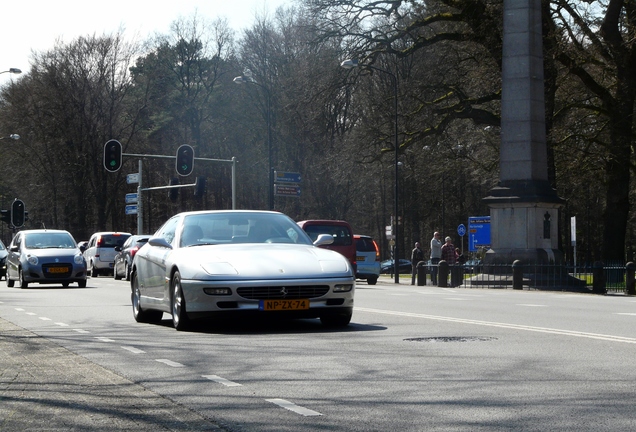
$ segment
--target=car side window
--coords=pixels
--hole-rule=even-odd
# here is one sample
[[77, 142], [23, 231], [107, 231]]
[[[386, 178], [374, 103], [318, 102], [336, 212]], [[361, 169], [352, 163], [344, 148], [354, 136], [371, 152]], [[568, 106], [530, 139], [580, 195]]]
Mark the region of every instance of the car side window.
[[164, 225], [155, 235], [159, 237], [163, 237], [168, 243], [172, 244], [175, 237], [177, 223], [179, 218], [175, 216], [165, 223]]

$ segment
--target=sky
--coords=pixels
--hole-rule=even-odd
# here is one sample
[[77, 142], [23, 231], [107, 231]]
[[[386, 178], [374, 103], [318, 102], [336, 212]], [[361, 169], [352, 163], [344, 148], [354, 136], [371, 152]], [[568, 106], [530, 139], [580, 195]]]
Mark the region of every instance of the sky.
[[[44, 52], [53, 48], [57, 38], [68, 44], [77, 37], [85, 35], [99, 35], [113, 33], [123, 27], [125, 37], [142, 41], [156, 33], [168, 33], [172, 22], [180, 18], [189, 18], [196, 14], [202, 18], [211, 20], [220, 17], [228, 19], [230, 26], [238, 31], [250, 26], [256, 16], [272, 16], [278, 7], [292, 5], [292, 0], [171, 0], [164, 1], [136, 0], [88, 1], [84, 0], [37, 0], [33, 1], [5, 0], [1, 8], [3, 20], [0, 30], [0, 72], [16, 68], [28, 73], [31, 51]], [[0, 84], [4, 84], [12, 79], [16, 79], [19, 75], [4, 73], [0, 75]]]

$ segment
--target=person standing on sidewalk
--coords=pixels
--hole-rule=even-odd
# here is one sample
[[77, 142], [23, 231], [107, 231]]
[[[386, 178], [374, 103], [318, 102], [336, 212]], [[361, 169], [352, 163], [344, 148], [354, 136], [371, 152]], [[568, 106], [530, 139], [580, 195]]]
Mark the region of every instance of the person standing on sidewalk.
[[424, 260], [424, 253], [421, 248], [419, 242], [415, 242], [414, 248], [411, 254], [412, 272], [412, 276], [411, 285], [415, 285], [415, 280], [417, 272], [417, 266], [420, 262]]
[[430, 252], [431, 266], [431, 279], [433, 285], [437, 285], [438, 264], [442, 257], [441, 252], [442, 243], [440, 237], [440, 233], [435, 231], [433, 238], [431, 239], [430, 246], [431, 254]]
[[457, 261], [457, 257], [455, 248], [452, 242], [451, 237], [447, 236], [445, 239], [445, 244], [441, 248], [442, 255], [442, 259], [448, 264], [451, 277], [451, 286], [455, 286], [456, 278], [456, 270], [455, 265]]

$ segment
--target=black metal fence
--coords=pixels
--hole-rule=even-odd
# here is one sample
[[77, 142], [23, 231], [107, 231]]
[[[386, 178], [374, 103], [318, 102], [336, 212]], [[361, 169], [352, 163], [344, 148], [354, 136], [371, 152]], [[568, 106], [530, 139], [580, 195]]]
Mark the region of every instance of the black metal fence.
[[[434, 269], [428, 264], [426, 274], [418, 271], [418, 285], [430, 285], [432, 281], [430, 277], [432, 271], [437, 270], [437, 286], [446, 287], [477, 288], [504, 288], [571, 291], [587, 292], [603, 294], [608, 293], [636, 294], [634, 287], [634, 271], [636, 267], [634, 263], [624, 263], [618, 262], [569, 265], [541, 264], [525, 265], [519, 262], [509, 265], [446, 265], [442, 262]], [[428, 276], [426, 282], [422, 283], [423, 276]]]

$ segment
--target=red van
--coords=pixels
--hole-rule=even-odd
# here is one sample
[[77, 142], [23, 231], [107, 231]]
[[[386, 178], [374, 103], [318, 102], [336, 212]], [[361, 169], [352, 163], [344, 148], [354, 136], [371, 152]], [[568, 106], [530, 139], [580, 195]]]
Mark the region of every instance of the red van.
[[328, 234], [333, 236], [334, 240], [332, 244], [319, 246], [320, 247], [336, 251], [345, 256], [352, 264], [355, 273], [357, 269], [356, 260], [356, 247], [352, 229], [348, 222], [340, 220], [305, 220], [297, 223], [310, 237], [314, 243], [320, 234]]

